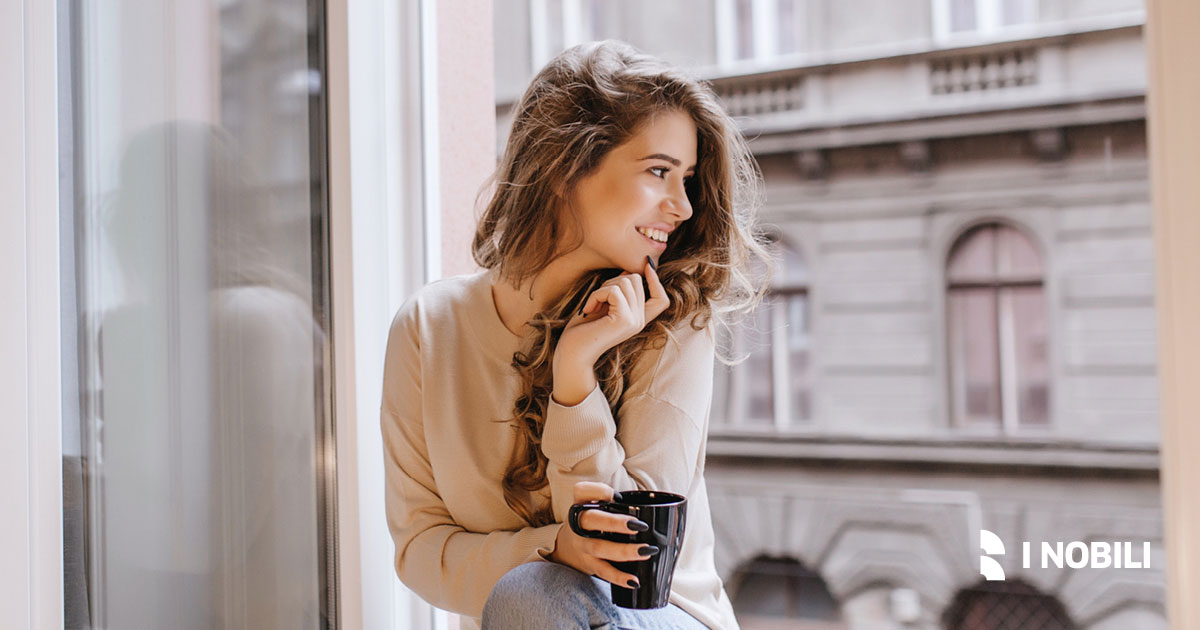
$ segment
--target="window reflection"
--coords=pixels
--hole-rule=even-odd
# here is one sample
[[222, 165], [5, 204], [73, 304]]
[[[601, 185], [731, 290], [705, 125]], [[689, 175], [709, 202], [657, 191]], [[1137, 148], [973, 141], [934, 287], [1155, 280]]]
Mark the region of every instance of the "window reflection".
[[[69, 102], [78, 123], [70, 139], [76, 153], [76, 287], [82, 331], [78, 349], [82, 451], [63, 487], [79, 488], [64, 500], [64, 531], [80, 532], [64, 553], [79, 561], [67, 567], [66, 628], [310, 628], [331, 626], [325, 540], [329, 479], [318, 464], [330, 438], [324, 359], [327, 347], [323, 182], [320, 140], [319, 67], [310, 67], [310, 48], [322, 17], [304, 2], [280, 1], [264, 6], [231, 1], [206, 10], [170, 5], [153, 12], [73, 13], [71, 50], [79, 75]], [[178, 30], [213, 34], [213, 38], [176, 37]]]

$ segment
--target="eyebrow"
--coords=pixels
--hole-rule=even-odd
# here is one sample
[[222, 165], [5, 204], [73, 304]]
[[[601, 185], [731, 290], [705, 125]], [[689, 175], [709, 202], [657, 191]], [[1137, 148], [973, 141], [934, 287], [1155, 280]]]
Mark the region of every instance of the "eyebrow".
[[[658, 159], [668, 161], [678, 168], [682, 165], [681, 161], [669, 155], [661, 153], [655, 153], [642, 158], [638, 161], [642, 161], [652, 159]], [[695, 170], [695, 165], [691, 165], [687, 170]]]

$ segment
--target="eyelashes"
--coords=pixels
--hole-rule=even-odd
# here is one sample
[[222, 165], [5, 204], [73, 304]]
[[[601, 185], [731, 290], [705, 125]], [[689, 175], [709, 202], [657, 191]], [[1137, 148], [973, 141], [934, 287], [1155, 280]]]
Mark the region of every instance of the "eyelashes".
[[[667, 172], [671, 170], [670, 168], [661, 166], [655, 166], [648, 169], [649, 172], [661, 171], [662, 175], [656, 174], [654, 176], [664, 179]], [[688, 186], [692, 184], [695, 176], [685, 176], [683, 180], [684, 185]]]

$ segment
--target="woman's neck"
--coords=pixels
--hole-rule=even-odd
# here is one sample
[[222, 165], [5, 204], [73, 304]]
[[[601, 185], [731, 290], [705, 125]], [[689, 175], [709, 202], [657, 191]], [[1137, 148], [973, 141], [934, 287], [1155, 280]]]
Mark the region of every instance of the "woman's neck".
[[492, 293], [496, 308], [503, 324], [513, 333], [520, 336], [524, 336], [526, 322], [555, 301], [574, 284], [587, 269], [573, 263], [570, 253], [556, 259], [540, 272], [522, 282], [520, 287], [515, 287], [497, 277], [493, 280]]

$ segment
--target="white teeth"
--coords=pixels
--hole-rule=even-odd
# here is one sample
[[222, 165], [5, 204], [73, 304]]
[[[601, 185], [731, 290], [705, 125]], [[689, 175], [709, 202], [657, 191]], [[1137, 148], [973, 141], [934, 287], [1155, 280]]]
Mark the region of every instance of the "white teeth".
[[652, 228], [637, 228], [638, 231], [644, 235], [654, 240], [661, 242], [666, 243], [668, 239], [668, 234], [664, 231]]

